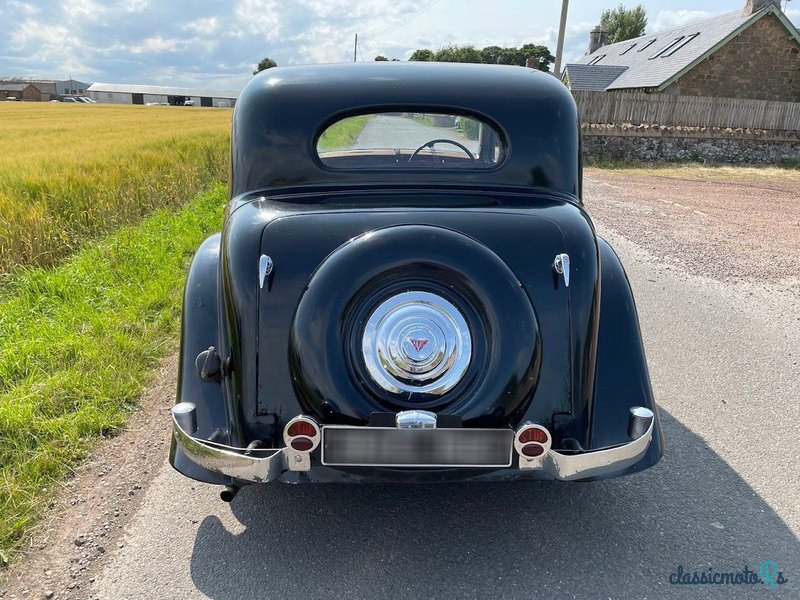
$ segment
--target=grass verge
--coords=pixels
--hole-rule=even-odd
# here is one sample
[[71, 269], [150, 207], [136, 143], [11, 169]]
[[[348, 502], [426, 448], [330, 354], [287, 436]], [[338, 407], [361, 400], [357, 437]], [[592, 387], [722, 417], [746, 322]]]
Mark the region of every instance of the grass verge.
[[367, 114], [343, 119], [335, 123], [323, 132], [318, 141], [318, 152], [326, 152], [352, 149], [359, 136], [366, 125], [368, 118]]
[[0, 296], [0, 516], [0, 563], [7, 562], [13, 551], [26, 536], [48, 502], [51, 490], [87, 452], [96, 438], [115, 432], [124, 422], [160, 358], [175, 347], [185, 271], [190, 257], [204, 238], [219, 228], [227, 191], [220, 183], [177, 210], [158, 210], [136, 226], [124, 227], [100, 242], [84, 248], [59, 266], [17, 269]]
[[787, 165], [777, 166], [723, 165], [708, 165], [696, 163], [677, 163], [673, 162], [645, 163], [636, 163], [613, 161], [588, 162], [586, 166], [588, 171], [595, 170], [601, 171], [606, 170], [622, 174], [655, 176], [697, 180], [742, 181], [772, 181], [779, 180], [789, 182], [800, 182], [800, 166]]

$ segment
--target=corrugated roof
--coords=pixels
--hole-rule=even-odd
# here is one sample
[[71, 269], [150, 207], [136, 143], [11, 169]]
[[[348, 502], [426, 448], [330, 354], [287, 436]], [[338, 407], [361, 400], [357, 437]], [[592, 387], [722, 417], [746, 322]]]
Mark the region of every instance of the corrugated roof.
[[197, 97], [207, 97], [229, 99], [237, 99], [240, 91], [232, 90], [195, 89], [179, 87], [147, 85], [127, 84], [94, 83], [87, 90], [91, 92], [123, 93], [157, 95]]
[[627, 66], [627, 70], [611, 82], [605, 89], [609, 90], [631, 88], [657, 88], [713, 50], [729, 36], [738, 30], [743, 29], [769, 13], [775, 14], [796, 38], [798, 32], [776, 7], [769, 6], [749, 16], [743, 16], [741, 9], [682, 26], [599, 48], [595, 52], [580, 59], [577, 64], [595, 66]]
[[569, 83], [569, 89], [577, 91], [603, 91], [629, 67], [621, 66], [574, 64], [567, 64], [565, 70]]
[[25, 87], [33, 84], [21, 83], [0, 83], [0, 91], [23, 91]]

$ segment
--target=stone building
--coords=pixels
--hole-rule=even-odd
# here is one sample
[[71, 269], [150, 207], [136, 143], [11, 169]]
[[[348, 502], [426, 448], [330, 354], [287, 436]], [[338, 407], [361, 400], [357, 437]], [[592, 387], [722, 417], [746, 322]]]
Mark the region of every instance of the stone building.
[[800, 101], [800, 33], [780, 9], [779, 0], [747, 0], [744, 9], [727, 13], [676, 28], [609, 45], [605, 44], [605, 32], [598, 26], [590, 34], [590, 51], [577, 63], [566, 65], [562, 79], [572, 90], [638, 91], [642, 92], [787, 101]]

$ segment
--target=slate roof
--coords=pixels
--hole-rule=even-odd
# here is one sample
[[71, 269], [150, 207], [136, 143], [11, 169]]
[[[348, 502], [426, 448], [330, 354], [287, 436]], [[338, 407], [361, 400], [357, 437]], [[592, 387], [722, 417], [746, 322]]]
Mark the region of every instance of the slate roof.
[[595, 65], [578, 64], [567, 64], [565, 72], [569, 82], [569, 89], [576, 91], [603, 91], [619, 76], [629, 68], [625, 66]]
[[178, 87], [129, 84], [93, 83], [87, 90], [93, 92], [126, 93], [137, 94], [196, 97], [206, 97], [228, 99], [237, 99], [240, 91], [232, 90], [195, 89]]
[[[664, 88], [674, 79], [721, 46], [729, 39], [768, 14], [774, 14], [800, 43], [800, 33], [777, 7], [769, 6], [751, 15], [745, 17], [740, 9], [675, 28], [604, 46], [593, 53], [583, 57], [575, 64], [567, 65], [572, 85], [574, 66], [585, 65], [584, 70], [600, 67], [617, 66], [626, 68], [603, 89], [610, 90], [621, 89]], [[604, 75], [598, 74], [598, 78], [611, 72], [606, 70]]]

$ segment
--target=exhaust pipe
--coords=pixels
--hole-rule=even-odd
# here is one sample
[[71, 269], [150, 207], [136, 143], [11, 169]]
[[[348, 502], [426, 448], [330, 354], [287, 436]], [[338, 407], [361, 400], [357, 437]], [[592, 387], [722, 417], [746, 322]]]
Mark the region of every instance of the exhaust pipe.
[[233, 485], [229, 485], [224, 487], [220, 494], [220, 499], [225, 502], [229, 503], [235, 498], [239, 491], [241, 487]]

